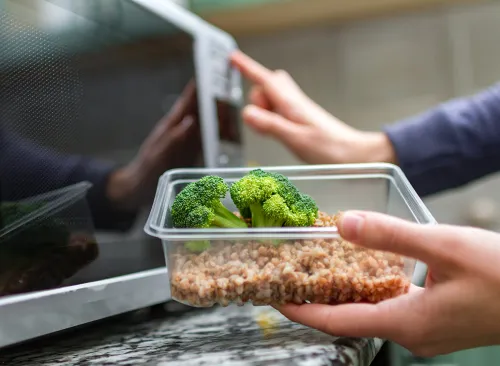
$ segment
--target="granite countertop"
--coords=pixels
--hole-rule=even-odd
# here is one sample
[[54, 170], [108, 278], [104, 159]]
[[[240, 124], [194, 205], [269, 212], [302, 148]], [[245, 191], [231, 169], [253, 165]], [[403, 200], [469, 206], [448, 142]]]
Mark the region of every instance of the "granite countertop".
[[122, 365], [174, 366], [179, 365], [274, 365], [299, 365], [316, 366], [325, 365], [348, 366], [369, 366], [383, 344], [383, 340], [367, 339], [336, 338], [291, 322], [272, 308], [247, 306], [241, 307], [231, 306], [227, 308], [196, 309], [188, 311], [155, 313], [147, 310], [123, 317], [114, 319], [43, 340], [0, 351], [0, 365], [18, 366], [39, 365], [91, 366]]

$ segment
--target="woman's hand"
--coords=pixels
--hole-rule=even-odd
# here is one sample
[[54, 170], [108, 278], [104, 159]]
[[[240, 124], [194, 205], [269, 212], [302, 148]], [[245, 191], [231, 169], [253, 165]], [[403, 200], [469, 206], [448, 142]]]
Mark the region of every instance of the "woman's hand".
[[201, 156], [201, 138], [198, 120], [197, 97], [195, 83], [190, 82], [167, 115], [157, 123], [155, 127], [143, 143], [135, 159], [128, 164], [111, 175], [108, 184], [108, 197], [123, 209], [135, 210], [153, 199], [159, 177], [167, 170], [176, 168], [192, 166], [198, 162]]
[[232, 62], [253, 85], [250, 92], [250, 104], [243, 111], [243, 119], [252, 128], [260, 134], [271, 136], [286, 145], [297, 157], [310, 164], [349, 163], [377, 161], [395, 163], [395, 155], [390, 142], [385, 134], [359, 131], [347, 125], [330, 114], [306, 96], [300, 88], [286, 72], [281, 70], [273, 71], [269, 70], [238, 50], [232, 56]]
[[422, 226], [380, 214], [361, 212], [347, 212], [340, 221], [339, 230], [344, 239], [365, 247], [398, 253], [428, 263], [429, 271], [425, 289], [413, 286], [408, 294], [376, 304], [352, 304], [332, 306], [308, 304], [299, 306], [287, 305], [278, 309], [287, 317], [292, 320], [336, 336], [361, 337], [377, 337], [394, 341], [420, 356], [428, 357], [476, 347], [500, 344], [500, 234], [477, 229], [441, 225], [431, 226]]

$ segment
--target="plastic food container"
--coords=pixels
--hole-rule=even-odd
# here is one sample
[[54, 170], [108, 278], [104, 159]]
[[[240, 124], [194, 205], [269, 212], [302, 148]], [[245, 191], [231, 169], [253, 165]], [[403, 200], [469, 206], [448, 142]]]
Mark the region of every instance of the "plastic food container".
[[[208, 307], [218, 304], [225, 306], [234, 303], [241, 305], [248, 302], [258, 305], [267, 305], [289, 303], [318, 303], [335, 304], [357, 302], [376, 302], [406, 293], [411, 283], [416, 261], [390, 253], [368, 250], [344, 241], [340, 237], [335, 226], [335, 216], [338, 212], [353, 209], [377, 211], [422, 224], [434, 224], [435, 220], [398, 167], [388, 164], [355, 164], [350, 165], [265, 167], [261, 169], [284, 174], [303, 192], [313, 197], [318, 204], [320, 216], [315, 227], [299, 228], [201, 229], [185, 229], [173, 228], [170, 216], [170, 208], [176, 196], [187, 184], [207, 175], [219, 175], [230, 185], [255, 168], [209, 169], [184, 169], [168, 171], [160, 179], [156, 196], [145, 230], [149, 234], [162, 240], [168, 268], [172, 296], [177, 302], [196, 307]], [[206, 251], [193, 253], [186, 248], [185, 243], [202, 240], [208, 245]], [[237, 211], [228, 194], [223, 203], [230, 209]]]
[[0, 202], [0, 296], [12, 295], [55, 288], [63, 284], [65, 280], [71, 277], [82, 268], [97, 258], [99, 251], [94, 236], [94, 227], [86, 199], [87, 192], [91, 187], [91, 183], [83, 182], [65, 188], [15, 202]]

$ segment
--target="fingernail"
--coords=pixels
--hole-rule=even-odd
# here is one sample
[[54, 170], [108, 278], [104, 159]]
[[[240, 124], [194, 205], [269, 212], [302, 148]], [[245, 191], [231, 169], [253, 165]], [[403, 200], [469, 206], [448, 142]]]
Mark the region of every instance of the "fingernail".
[[358, 238], [364, 222], [364, 218], [358, 214], [351, 212], [347, 212], [342, 215], [340, 229], [340, 233], [343, 238], [347, 240], [354, 240]]

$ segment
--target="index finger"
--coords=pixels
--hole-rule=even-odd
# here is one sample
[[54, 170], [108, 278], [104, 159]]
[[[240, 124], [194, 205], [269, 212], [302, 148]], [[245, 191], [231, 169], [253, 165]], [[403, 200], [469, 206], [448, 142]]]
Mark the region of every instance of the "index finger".
[[192, 78], [187, 84], [181, 94], [179, 98], [181, 102], [181, 106], [185, 113], [194, 113], [197, 106], [197, 97], [196, 82]]
[[288, 304], [277, 308], [282, 314], [290, 320], [335, 336], [346, 337], [367, 337], [371, 338], [376, 337], [393, 340], [406, 331], [404, 324], [414, 331], [421, 321], [415, 316], [411, 318], [408, 314], [416, 314], [414, 305], [422, 302], [415, 300], [424, 294], [422, 288], [412, 285], [408, 294], [396, 297], [377, 304], [358, 303], [337, 305], [311, 304], [298, 305]]
[[232, 63], [235, 67], [239, 69], [242, 74], [248, 79], [253, 82], [257, 84], [263, 84], [267, 82], [272, 75], [272, 71], [268, 69], [239, 50], [235, 50], [230, 57]]
[[194, 80], [190, 80], [170, 110], [165, 118], [167, 118], [170, 124], [175, 125], [181, 123], [185, 116], [191, 114], [196, 114], [197, 105], [197, 101], [196, 84]]

